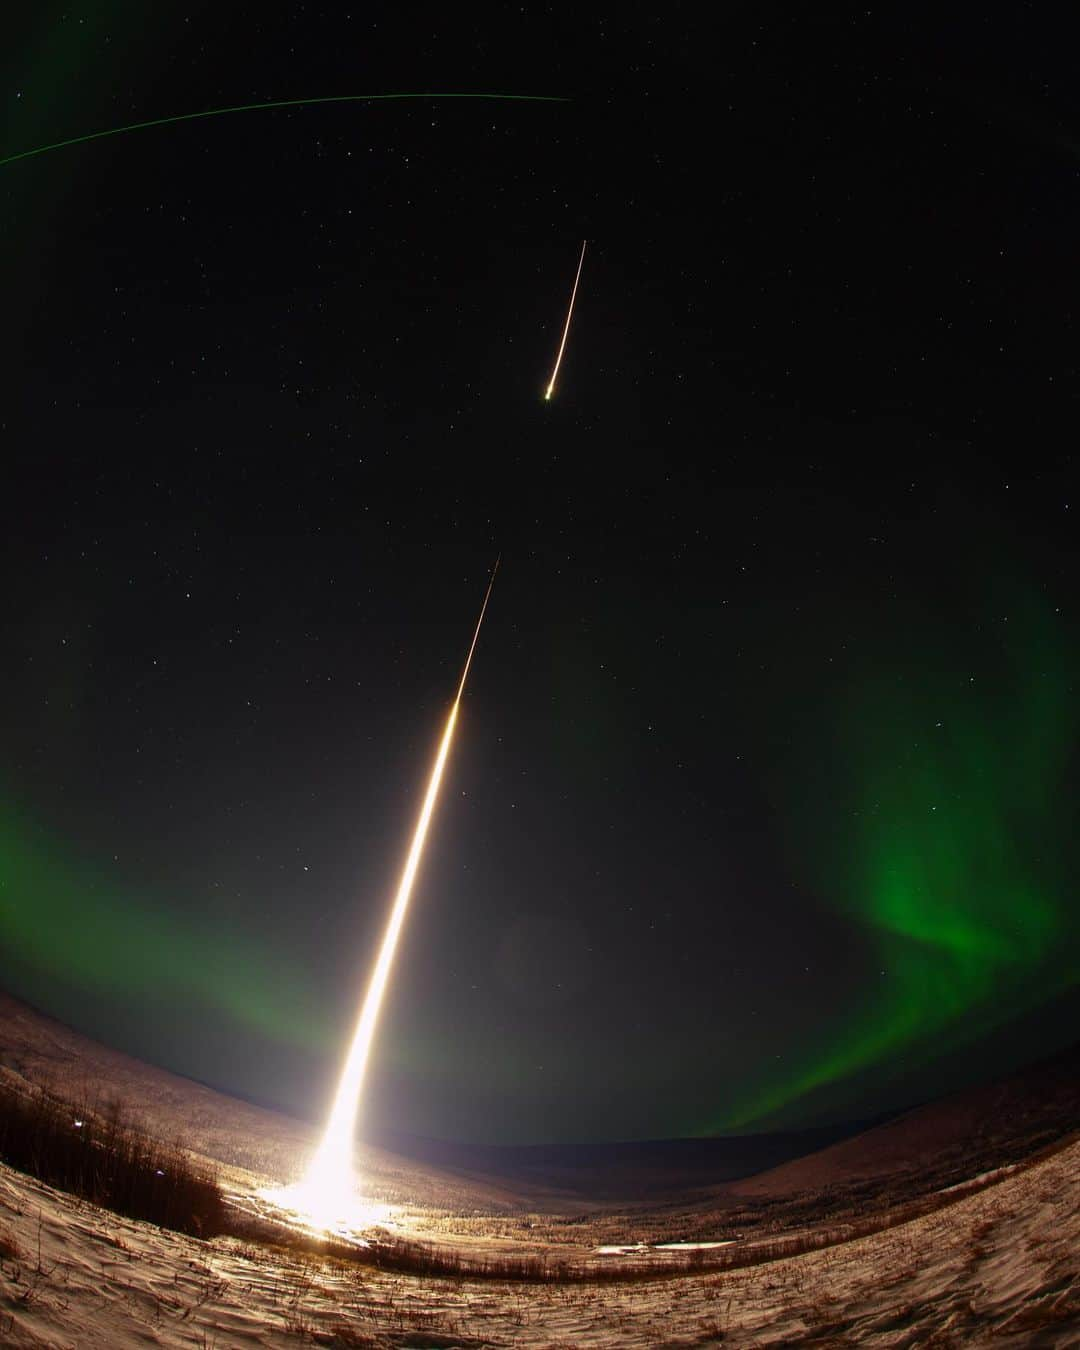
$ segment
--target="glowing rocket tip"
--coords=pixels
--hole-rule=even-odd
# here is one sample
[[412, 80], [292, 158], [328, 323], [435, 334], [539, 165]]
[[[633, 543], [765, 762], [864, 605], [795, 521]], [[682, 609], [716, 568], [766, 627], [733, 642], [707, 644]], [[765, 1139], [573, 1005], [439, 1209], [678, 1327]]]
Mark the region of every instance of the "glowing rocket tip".
[[585, 255], [586, 241], [583, 240], [581, 252], [571, 294], [564, 327], [554, 366], [545, 395], [545, 401], [549, 401], [556, 383], [566, 344]]

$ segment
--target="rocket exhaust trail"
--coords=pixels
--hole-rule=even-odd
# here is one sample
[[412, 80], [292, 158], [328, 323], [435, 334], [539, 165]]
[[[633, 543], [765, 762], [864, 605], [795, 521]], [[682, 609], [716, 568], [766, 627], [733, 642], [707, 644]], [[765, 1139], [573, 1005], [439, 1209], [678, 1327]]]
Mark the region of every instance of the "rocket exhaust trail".
[[317, 1219], [328, 1221], [345, 1217], [354, 1186], [354, 1147], [360, 1095], [377, 1021], [393, 962], [453, 738], [459, 707], [499, 564], [498, 558], [493, 568], [454, 700], [446, 721], [392, 909], [342, 1074], [325, 1132], [300, 1188], [305, 1209]]
[[583, 263], [587, 241], [583, 240], [581, 253], [573, 286], [563, 332], [554, 367], [544, 397], [546, 401], [551, 399], [566, 344]]

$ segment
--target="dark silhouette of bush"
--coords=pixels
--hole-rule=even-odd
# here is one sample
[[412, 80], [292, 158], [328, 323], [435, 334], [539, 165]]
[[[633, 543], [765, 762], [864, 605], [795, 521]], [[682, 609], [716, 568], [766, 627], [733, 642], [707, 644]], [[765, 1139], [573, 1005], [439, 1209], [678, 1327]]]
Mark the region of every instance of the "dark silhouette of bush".
[[210, 1237], [227, 1230], [225, 1204], [215, 1177], [199, 1172], [179, 1144], [165, 1145], [150, 1138], [125, 1118], [116, 1102], [96, 1106], [76, 1105], [41, 1087], [24, 1091], [0, 1081], [0, 1160], [53, 1186], [85, 1198], [116, 1213], [200, 1237]]

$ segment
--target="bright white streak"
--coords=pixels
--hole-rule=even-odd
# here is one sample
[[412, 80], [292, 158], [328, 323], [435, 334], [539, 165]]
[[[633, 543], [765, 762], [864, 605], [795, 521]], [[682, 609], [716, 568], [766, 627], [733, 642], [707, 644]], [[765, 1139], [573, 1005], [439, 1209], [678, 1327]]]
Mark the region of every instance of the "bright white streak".
[[325, 1131], [303, 1181], [291, 1191], [290, 1205], [305, 1212], [322, 1225], [347, 1220], [358, 1207], [355, 1195], [354, 1146], [360, 1095], [378, 1018], [438, 794], [457, 719], [460, 702], [499, 563], [497, 559], [486, 593], [453, 705], [450, 709], [390, 916]]
[[566, 344], [583, 263], [587, 241], [583, 240], [581, 253], [573, 287], [561, 341], [553, 371], [545, 392], [545, 400], [551, 399]]

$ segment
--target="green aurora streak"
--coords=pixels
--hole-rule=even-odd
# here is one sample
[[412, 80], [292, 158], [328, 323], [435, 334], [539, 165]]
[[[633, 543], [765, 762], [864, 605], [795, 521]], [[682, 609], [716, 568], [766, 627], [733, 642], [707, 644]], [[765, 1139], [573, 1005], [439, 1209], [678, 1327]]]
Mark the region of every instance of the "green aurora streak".
[[334, 1040], [332, 1020], [323, 998], [252, 940], [215, 921], [182, 918], [162, 905], [158, 897], [144, 904], [90, 869], [64, 858], [61, 850], [9, 806], [0, 807], [0, 951], [91, 995], [125, 998], [143, 1006], [180, 1002], [223, 1013], [235, 1024], [263, 1034], [282, 1044], [322, 1053]]
[[236, 113], [337, 103], [415, 100], [463, 100], [568, 102], [567, 98], [560, 96], [492, 93], [442, 93], [420, 92], [325, 96], [321, 97], [270, 101], [167, 116], [85, 134], [37, 147], [0, 158], [0, 168], [15, 162], [79, 144], [150, 128]]
[[[1075, 932], [1062, 901], [1067, 888], [1058, 855], [1070, 832], [1059, 790], [1073, 744], [1069, 665], [1058, 621], [1030, 596], [1023, 596], [1004, 621], [980, 626], [993, 675], [977, 681], [961, 668], [932, 669], [923, 652], [956, 650], [946, 634], [914, 653], [898, 644], [889, 673], [862, 678], [822, 727], [832, 726], [833, 742], [799, 747], [788, 777], [798, 793], [788, 809], [798, 854], [811, 859], [819, 889], [872, 938], [877, 989], [825, 1034], [825, 1043], [784, 1081], [762, 1082], [710, 1129], [736, 1129], [767, 1118], [812, 1091], [889, 1060], [927, 1062], [1076, 983]], [[821, 777], [810, 783], [798, 765], [817, 764]]]

